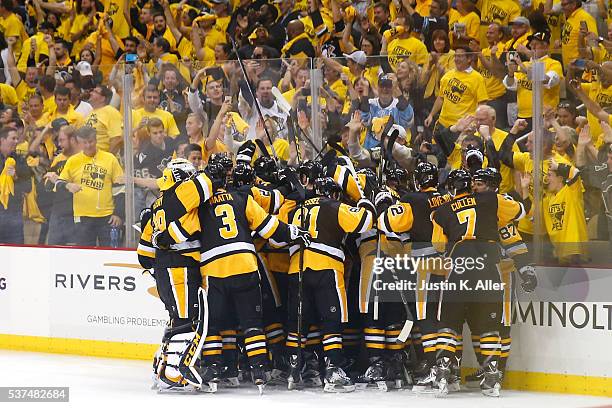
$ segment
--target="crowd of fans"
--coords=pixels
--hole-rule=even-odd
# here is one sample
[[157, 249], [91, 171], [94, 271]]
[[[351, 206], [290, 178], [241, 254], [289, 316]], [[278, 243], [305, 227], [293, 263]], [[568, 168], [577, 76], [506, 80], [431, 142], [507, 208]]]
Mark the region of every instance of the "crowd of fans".
[[[287, 140], [287, 112], [274, 97], [276, 87], [296, 112], [304, 141], [320, 135], [324, 145], [346, 151], [361, 168], [373, 165], [369, 149], [376, 147], [389, 116], [403, 130], [392, 154], [409, 172], [419, 156], [446, 168], [497, 166], [502, 175], [501, 193], [526, 190], [532, 199], [542, 200], [543, 231], [534, 231], [534, 212], [517, 226], [527, 240], [540, 233], [554, 244], [556, 259], [566, 263], [582, 262], [588, 257], [583, 244], [590, 239], [608, 240], [612, 175], [612, 131], [609, 110], [612, 104], [612, 25], [597, 24], [609, 14], [605, 3], [582, 5], [580, 0], [453, 0], [382, 0], [377, 2], [336, 0], [48, 0], [0, 0], [0, 243], [109, 245], [114, 231], [123, 228], [125, 208], [123, 163], [133, 156], [136, 215], [159, 194], [158, 178], [172, 157], [185, 157], [201, 168], [213, 154], [233, 155], [244, 140], [259, 139], [289, 165], [295, 164], [295, 148]], [[532, 68], [534, 61], [544, 62], [543, 95], [545, 129], [542, 140], [533, 137]], [[133, 151], [125, 153], [123, 130], [125, 110], [131, 111]], [[532, 172], [541, 164], [545, 192], [534, 198]], [[129, 106], [123, 106], [123, 79], [126, 73], [134, 74]], [[315, 70], [323, 74], [317, 100], [311, 96]], [[534, 144], [543, 144], [544, 162], [533, 163]], [[318, 148], [307, 142], [302, 148], [305, 158], [315, 158]], [[556, 173], [560, 163], [572, 165], [570, 174]], [[236, 54], [244, 60], [245, 79]], [[260, 120], [255, 97], [266, 122]]]

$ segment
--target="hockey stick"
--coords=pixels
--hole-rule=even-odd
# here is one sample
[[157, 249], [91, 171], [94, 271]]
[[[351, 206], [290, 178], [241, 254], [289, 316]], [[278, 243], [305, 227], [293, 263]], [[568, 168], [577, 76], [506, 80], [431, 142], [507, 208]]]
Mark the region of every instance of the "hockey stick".
[[[392, 116], [390, 116], [384, 129], [381, 135], [380, 157], [377, 178], [379, 188], [383, 188], [384, 184], [384, 171], [386, 164], [386, 153], [384, 149], [384, 139], [391, 131], [394, 121]], [[379, 317], [379, 291], [376, 286], [374, 289], [375, 293], [374, 298], [373, 320], [377, 321]], [[380, 229], [377, 229], [376, 252], [376, 259], [380, 259], [381, 253], [381, 233]], [[399, 132], [395, 131], [388, 136], [388, 142], [394, 142]], [[374, 196], [372, 198], [372, 202], [376, 201]], [[374, 190], [373, 195], [377, 194]], [[372, 280], [372, 284], [374, 284], [374, 280]]]
[[254, 104], [258, 113], [259, 117], [262, 122], [263, 127], [270, 145], [274, 158], [278, 166], [279, 163], [279, 159], [274, 147], [272, 139], [265, 123], [265, 120], [263, 116], [259, 102], [249, 80], [244, 63], [241, 58], [236, 45], [234, 39], [228, 36], [232, 44], [233, 50], [239, 63], [240, 67], [245, 79], [246, 84], [253, 98]]
[[[296, 110], [292, 108], [292, 107], [277, 87], [272, 87], [272, 92], [280, 109], [287, 113], [293, 122], [297, 122], [297, 115]], [[322, 154], [322, 150], [319, 150], [314, 143], [306, 134], [303, 129], [294, 123], [294, 127], [297, 128], [296, 138], [299, 139], [303, 138], [317, 153], [317, 158]]]
[[[303, 309], [303, 286], [304, 264], [304, 256], [305, 246], [303, 242], [300, 242], [299, 255], [298, 285], [297, 304], [297, 347], [298, 345], [297, 359], [296, 363], [299, 371], [301, 371], [303, 359], [302, 352], [302, 345]], [[300, 229], [304, 230], [305, 226], [304, 204], [305, 196], [305, 190], [301, 183], [300, 179], [292, 181], [298, 190], [299, 200], [300, 222]], [[296, 151], [296, 158], [300, 168], [302, 164], [302, 160], [297, 139], [295, 133], [295, 124], [291, 118], [288, 123], [288, 136], [289, 142], [294, 144]], [[290, 172], [291, 178], [296, 178], [294, 173]]]
[[[400, 295], [406, 314], [406, 320], [397, 338], [397, 342], [404, 343], [408, 338], [414, 323], [414, 318], [410, 310], [407, 298], [402, 288], [400, 291]], [[394, 145], [399, 133], [395, 128], [387, 140], [387, 145], [385, 150], [386, 164], [393, 163], [394, 161], [392, 154]], [[399, 280], [395, 268], [391, 268], [390, 271], [395, 283], [399, 285]]]

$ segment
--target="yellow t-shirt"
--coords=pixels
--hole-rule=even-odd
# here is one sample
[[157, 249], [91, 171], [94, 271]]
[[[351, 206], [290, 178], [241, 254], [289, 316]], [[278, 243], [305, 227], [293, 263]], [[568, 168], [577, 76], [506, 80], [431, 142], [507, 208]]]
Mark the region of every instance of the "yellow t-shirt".
[[164, 110], [157, 108], [153, 113], [147, 112], [144, 108], [140, 108], [132, 111], [132, 124], [135, 128], [141, 123], [144, 118], [156, 118], [160, 119], [163, 123], [165, 128], [168, 135], [169, 136], [174, 138], [180, 134], [180, 132], [177, 126], [174, 118], [172, 114]]
[[586, 257], [586, 246], [588, 239], [584, 209], [583, 192], [583, 183], [579, 180], [572, 184], [563, 186], [559, 192], [550, 195], [544, 213], [544, 222], [547, 233], [555, 249], [555, 254], [558, 258], [563, 259], [573, 255], [582, 255]]
[[585, 21], [589, 32], [593, 32], [597, 33], [597, 24], [594, 18], [586, 11], [582, 8], [576, 9], [563, 25], [561, 33], [562, 57], [564, 67], [568, 67], [569, 63], [574, 59], [579, 58], [579, 53], [578, 40], [581, 21]]
[[[452, 31], [455, 23], [464, 24], [466, 28], [465, 33], [470, 37], [477, 40], [479, 39], [480, 23], [480, 17], [475, 12], [471, 12], [467, 14], [462, 16], [456, 9], [452, 8], [449, 11], [449, 30]], [[450, 42], [452, 47], [454, 41], [452, 35], [450, 35]]]
[[[113, 50], [109, 40], [102, 38], [101, 45], [102, 53], [99, 68], [103, 74], [105, 78], [107, 78], [116, 62], [115, 58], [115, 54]], [[94, 31], [93, 33], [89, 35], [85, 41], [86, 44], [92, 44], [93, 48], [91, 49], [95, 50], [97, 40], [97, 36], [99, 35], [98, 31]], [[118, 40], [121, 47], [122, 44], [118, 38]]]
[[206, 149], [205, 143], [204, 141], [201, 145], [202, 149], [202, 158], [204, 163], [207, 163], [209, 159], [212, 154], [229, 152], [227, 147], [224, 143], [217, 139], [215, 142], [215, 146], [211, 149], [210, 150]]
[[[612, 85], [606, 88], [602, 87], [601, 83], [598, 80], [597, 82], [585, 83], [581, 84], [583, 90], [588, 94], [591, 99], [595, 101], [604, 109], [608, 108], [612, 106]], [[594, 146], [598, 149], [603, 145], [603, 136], [601, 127], [598, 118], [589, 111], [587, 111], [587, 118], [590, 129], [590, 131]]]
[[[534, 176], [534, 163], [529, 152], [515, 152], [513, 155], [513, 163], [514, 169], [524, 173], [528, 173]], [[519, 231], [530, 234], [534, 234], [534, 226], [533, 222], [534, 216], [534, 206], [532, 206], [529, 213], [519, 221], [518, 226]], [[542, 165], [542, 170], [543, 184], [548, 183], [548, 175], [550, 160], [543, 160]], [[557, 163], [571, 165], [567, 160], [557, 153], [553, 152], [552, 157]], [[534, 191], [533, 176], [529, 188], [529, 197], [532, 202], [534, 202]], [[548, 198], [549, 198], [547, 192], [544, 195], [542, 208], [545, 208]]]
[[454, 124], [461, 118], [466, 115], [474, 114], [479, 104], [489, 99], [484, 79], [480, 73], [470, 68], [466, 71], [462, 71], [452, 70], [446, 73], [440, 80], [440, 95], [443, 99], [443, 103], [440, 114], [439, 121], [443, 126], [448, 127]]
[[12, 49], [17, 50], [21, 50], [23, 43], [28, 37], [23, 24], [20, 18], [14, 13], [10, 13], [6, 18], [0, 16], [0, 31], [4, 36], [5, 38], [12, 37], [16, 37], [17, 41]]
[[[434, 67], [429, 78], [425, 89], [424, 96], [426, 98], [433, 96], [438, 96], [440, 91], [439, 82], [441, 78], [441, 74], [439, 70]], [[456, 68], [454, 60], [455, 50], [449, 50], [449, 52], [439, 56], [438, 64], [444, 68], [444, 72], [447, 72]]]
[[[69, 37], [83, 30], [88, 23], [89, 19], [88, 15], [80, 14], [76, 14], [75, 18], [70, 28]], [[75, 59], [79, 56], [82, 49], [86, 42], [87, 38], [85, 35], [75, 42], [74, 41], [71, 54]]]
[[[478, 60], [478, 64], [476, 69], [483, 77], [485, 81], [485, 85], [490, 99], [495, 99], [500, 97], [505, 94], [506, 90], [505, 86], [503, 84], [502, 80], [496, 77], [487, 69], [483, 66], [480, 60]], [[483, 48], [482, 53], [483, 57], [490, 59], [491, 55], [491, 49], [492, 48], [488, 47], [484, 49]], [[503, 44], [499, 43], [498, 46], [498, 50], [496, 55], [499, 60], [503, 52], [502, 48]]]
[[102, 0], [103, 7], [106, 14], [112, 18], [113, 24], [112, 30], [116, 37], [121, 39], [129, 36], [130, 28], [123, 11], [125, 2], [129, 2], [131, 0]]
[[0, 83], [0, 101], [6, 105], [16, 106], [19, 105], [19, 99], [17, 95], [16, 90], [12, 86], [5, 83]]
[[480, 15], [479, 36], [481, 47], [488, 44], [486, 34], [489, 25], [494, 22], [498, 23], [503, 26], [508, 26], [510, 21], [521, 15], [521, 7], [513, 0], [478, 0], [476, 7], [481, 11]]
[[48, 98], [45, 99], [43, 96], [43, 113], [46, 113], [54, 111], [57, 107], [56, 102], [55, 104], [55, 99], [54, 95], [53, 95]]
[[[513, 170], [509, 167], [501, 163], [500, 172], [502, 179], [499, 189], [500, 194], [504, 194], [509, 192], [514, 189], [514, 179]], [[503, 142], [509, 133], [502, 130], [496, 128], [491, 137], [493, 141], [495, 147], [498, 152]], [[512, 149], [515, 153], [520, 151], [516, 143], [514, 143]]]
[[82, 190], [73, 195], [73, 207], [74, 217], [105, 217], [113, 214], [114, 206], [112, 191], [112, 183], [118, 184], [123, 171], [116, 157], [110, 153], [98, 150], [93, 157], [86, 156], [83, 152], [79, 152], [68, 159], [60, 175], [60, 179], [82, 186]]
[[418, 39], [411, 37], [407, 38], [396, 38], [389, 42], [387, 49], [389, 63], [395, 72], [397, 66], [404, 56], [418, 65], [426, 65], [428, 62], [429, 56], [428, 58], [429, 53], [424, 43]]
[[31, 87], [23, 80], [21, 80], [15, 89], [19, 101], [18, 110], [21, 115], [23, 112], [22, 107], [23, 103], [27, 103], [29, 99], [32, 95], [36, 93], [36, 87]]
[[105, 151], [109, 151], [110, 147], [110, 139], [116, 137], [121, 137], [123, 133], [123, 118], [119, 111], [110, 105], [107, 105], [99, 109], [95, 109], [85, 118], [85, 125], [96, 129], [97, 139], [97, 146], [99, 150]]
[[219, 31], [223, 33], [227, 32], [227, 29], [231, 20], [231, 15], [229, 15], [225, 17], [217, 17], [216, 22], [214, 28]]
[[[524, 72], [517, 72], [515, 75], [515, 80], [517, 84], [517, 94], [518, 116], [520, 118], [531, 118], [533, 106], [532, 101], [532, 82]], [[560, 99], [559, 91], [560, 83], [550, 89], [544, 88], [543, 91], [543, 102], [545, 106], [556, 108]], [[561, 79], [563, 76], [563, 71], [560, 63], [548, 56], [546, 56], [541, 59], [545, 66], [544, 72], [547, 73], [553, 71], [557, 73]], [[532, 66], [532, 61], [525, 62], [526, 67]]]
[[226, 34], [225, 36], [225, 31], [220, 31], [214, 28], [208, 31], [205, 35], [204, 45], [214, 51], [217, 44], [223, 44], [227, 43]]
[[62, 114], [57, 111], [57, 107], [50, 112], [43, 114], [41, 121], [46, 124], [50, 123], [54, 120], [59, 118], [63, 118], [67, 120], [70, 125], [78, 128], [84, 125], [85, 119], [83, 115], [75, 111], [73, 106], [70, 106], [66, 114]]

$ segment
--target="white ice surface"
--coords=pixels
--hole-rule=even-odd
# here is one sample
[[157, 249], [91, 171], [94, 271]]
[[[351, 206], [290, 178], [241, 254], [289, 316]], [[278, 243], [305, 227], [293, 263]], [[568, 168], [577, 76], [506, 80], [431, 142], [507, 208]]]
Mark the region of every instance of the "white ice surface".
[[[324, 408], [357, 408], [361, 407], [376, 408], [416, 408], [425, 407], [462, 408], [487, 407], [494, 408], [517, 407], [523, 408], [540, 407], [612, 407], [612, 398], [607, 398], [512, 391], [502, 390], [502, 395], [498, 400], [484, 397], [478, 392], [462, 392], [450, 395], [445, 399], [437, 399], [427, 396], [416, 396], [409, 390], [382, 392], [372, 390], [360, 391], [348, 394], [328, 394], [315, 390], [290, 391], [277, 387], [267, 387], [265, 395], [259, 396], [255, 386], [245, 386], [239, 389], [221, 389], [215, 394], [182, 395], [170, 394], [159, 395], [151, 389], [151, 364], [144, 361], [124, 360], [0, 350], [0, 386], [70, 386], [70, 406], [81, 407], [129, 408], [152, 407], [175, 408], [205, 406], [199, 404], [212, 404], [216, 407], [227, 408], [291, 408], [295, 407]], [[41, 403], [31, 404], [19, 403], [19, 407], [32, 405], [40, 408]], [[53, 403], [56, 407], [68, 405]], [[108, 406], [108, 402], [115, 403], [113, 407]], [[2, 402], [1, 406], [9, 405]]]

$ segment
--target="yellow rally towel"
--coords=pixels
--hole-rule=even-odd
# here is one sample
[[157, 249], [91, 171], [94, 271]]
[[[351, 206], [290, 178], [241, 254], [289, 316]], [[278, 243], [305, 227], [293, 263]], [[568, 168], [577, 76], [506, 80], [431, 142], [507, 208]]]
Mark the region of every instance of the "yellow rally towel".
[[37, 194], [36, 183], [33, 177], [31, 180], [32, 185], [31, 192], [26, 195], [24, 200], [23, 215], [25, 219], [29, 219], [40, 224], [46, 221], [40, 210], [37, 203]]
[[13, 177], [8, 175], [7, 170], [10, 167], [15, 167], [15, 161], [12, 157], [8, 157], [5, 162], [4, 168], [0, 174], [0, 202], [4, 207], [5, 211], [8, 207], [9, 195], [14, 195], [14, 181]]

